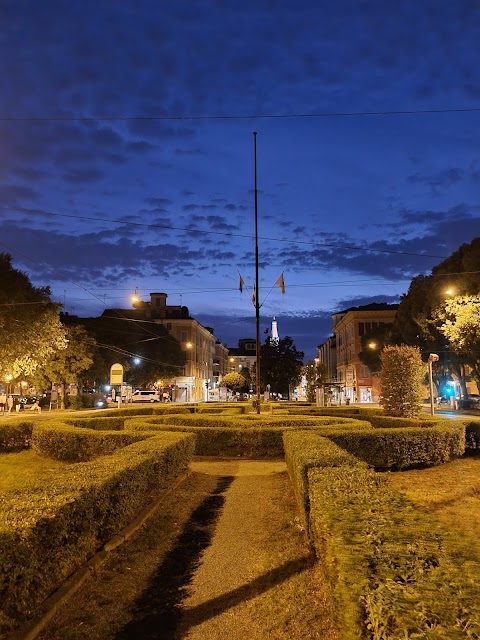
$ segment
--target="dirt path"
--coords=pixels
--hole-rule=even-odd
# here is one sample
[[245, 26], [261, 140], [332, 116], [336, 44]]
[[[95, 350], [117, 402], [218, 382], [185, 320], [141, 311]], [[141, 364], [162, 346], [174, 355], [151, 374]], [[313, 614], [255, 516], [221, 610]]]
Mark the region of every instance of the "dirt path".
[[174, 640], [277, 640], [308, 639], [337, 640], [330, 623], [328, 598], [317, 567], [299, 525], [295, 503], [283, 461], [197, 460], [192, 465], [192, 474], [174, 493], [166, 497], [165, 504], [138, 534], [116, 551], [94, 579], [89, 581], [40, 636], [44, 640], [128, 640], [150, 638]]

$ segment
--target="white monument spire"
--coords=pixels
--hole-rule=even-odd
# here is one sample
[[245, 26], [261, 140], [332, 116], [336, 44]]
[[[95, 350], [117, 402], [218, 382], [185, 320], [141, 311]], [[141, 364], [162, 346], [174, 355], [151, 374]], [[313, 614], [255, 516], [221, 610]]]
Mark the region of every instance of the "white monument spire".
[[279, 341], [279, 337], [278, 333], [277, 322], [275, 317], [273, 317], [272, 324], [272, 336], [271, 341], [274, 342], [278, 343]]

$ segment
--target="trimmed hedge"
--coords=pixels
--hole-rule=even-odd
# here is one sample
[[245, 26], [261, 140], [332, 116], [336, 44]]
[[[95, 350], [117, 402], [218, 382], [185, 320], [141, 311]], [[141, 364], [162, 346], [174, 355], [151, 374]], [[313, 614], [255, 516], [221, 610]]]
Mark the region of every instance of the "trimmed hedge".
[[226, 416], [209, 417], [200, 415], [192, 416], [162, 416], [146, 418], [133, 418], [125, 422], [125, 428], [129, 430], [138, 430], [143, 432], [151, 430], [162, 430], [192, 432], [197, 435], [196, 446], [196, 454], [206, 456], [282, 457], [284, 453], [282, 435], [286, 429], [304, 429], [317, 431], [324, 435], [333, 430], [350, 428], [357, 429], [362, 426], [371, 430], [371, 424], [353, 420], [344, 420], [340, 423], [335, 419], [322, 419], [293, 417], [286, 419], [271, 417], [242, 416], [241, 418]]
[[93, 417], [79, 418], [68, 418], [62, 419], [63, 423], [70, 426], [95, 430], [123, 430], [126, 417], [114, 415], [115, 416], [107, 415], [97, 416]]
[[301, 432], [289, 431], [283, 433], [283, 439], [286, 463], [300, 510], [304, 526], [308, 528], [309, 516], [309, 504], [308, 471], [315, 467], [338, 466], [342, 465], [366, 467], [366, 463], [362, 462], [326, 437], [310, 432]]
[[111, 431], [101, 431], [89, 429], [81, 429], [71, 426], [59, 421], [49, 421], [42, 423], [35, 424], [32, 435], [32, 448], [41, 454], [56, 459], [71, 462], [82, 462], [94, 459], [99, 456], [109, 455], [119, 448], [125, 447], [141, 440], [152, 437], [152, 433], [139, 433]]
[[475, 421], [469, 420], [464, 422], [466, 429], [466, 448], [472, 450], [476, 450], [480, 449], [480, 420]]
[[282, 428], [256, 428], [210, 427], [204, 426], [198, 429], [196, 425], [174, 424], [163, 424], [158, 422], [137, 420], [132, 419], [128, 423], [128, 429], [141, 431], [166, 432], [179, 432], [196, 434], [195, 454], [202, 456], [239, 457], [255, 458], [268, 457], [283, 457]]
[[74, 571], [103, 544], [129, 523], [151, 502], [152, 496], [170, 485], [174, 478], [186, 470], [194, 451], [194, 435], [163, 433], [116, 451], [111, 455], [88, 462], [74, 464], [63, 470], [47, 485], [40, 486], [36, 492], [22, 491], [13, 499], [3, 501], [0, 528], [0, 598], [2, 605], [0, 616], [0, 633], [7, 633], [30, 617], [34, 616], [40, 604]]
[[24, 421], [9, 421], [0, 425], [0, 453], [12, 452], [30, 448], [30, 445], [34, 422]]
[[354, 426], [358, 429], [363, 428], [368, 429], [372, 428], [369, 422], [356, 420], [352, 418], [320, 417], [290, 416], [283, 416], [257, 415], [253, 414], [240, 416], [232, 416], [223, 414], [212, 416], [207, 416], [195, 414], [190, 416], [178, 416], [172, 415], [159, 417], [159, 423], [166, 423], [174, 425], [190, 425], [201, 428], [208, 427], [235, 428], [249, 428], [256, 426], [264, 428], [275, 427], [284, 427], [307, 428], [316, 427], [321, 428], [325, 426], [343, 426], [347, 427]]
[[456, 457], [463, 455], [465, 451], [465, 425], [450, 420], [450, 423], [422, 428], [375, 429], [368, 431], [332, 431], [327, 437], [353, 455], [366, 462], [377, 469], [404, 469], [425, 466], [432, 466], [445, 463]]
[[160, 415], [168, 413], [181, 414], [188, 414], [193, 413], [195, 407], [177, 406], [174, 404], [151, 404], [148, 406], [137, 406], [131, 405], [127, 408], [114, 408], [107, 410], [114, 412], [116, 416], [120, 416], [131, 417], [137, 415]]
[[398, 640], [402, 638], [424, 638], [432, 640], [478, 638], [480, 631], [480, 591], [477, 585], [479, 566], [466, 556], [460, 559], [449, 545], [449, 536], [432, 517], [419, 513], [407, 499], [389, 489], [383, 477], [373, 471], [359, 466], [345, 466], [310, 469], [308, 473], [310, 505], [310, 528], [315, 546], [325, 568], [335, 606], [335, 616], [342, 640], [360, 640], [366, 637], [377, 640]]
[[376, 407], [349, 407], [344, 405], [336, 407], [319, 407], [314, 405], [306, 406], [302, 403], [299, 407], [298, 403], [291, 403], [286, 406], [284, 404], [278, 405], [272, 405], [271, 409], [272, 413], [286, 413], [300, 415], [337, 416], [340, 417], [367, 419], [371, 416], [379, 416], [383, 415], [383, 410]]
[[221, 414], [226, 413], [245, 414], [247, 407], [243, 405], [235, 403], [234, 407], [232, 404], [227, 405], [221, 404], [223, 405], [210, 406], [197, 406], [195, 412], [197, 414]]

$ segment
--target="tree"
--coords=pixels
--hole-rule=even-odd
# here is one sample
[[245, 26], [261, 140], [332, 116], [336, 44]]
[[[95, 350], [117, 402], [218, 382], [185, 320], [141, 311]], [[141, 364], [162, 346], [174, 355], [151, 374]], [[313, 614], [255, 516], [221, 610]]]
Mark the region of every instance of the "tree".
[[326, 366], [322, 363], [318, 363], [310, 359], [303, 368], [301, 373], [305, 376], [306, 382], [306, 393], [307, 401], [312, 402], [316, 402], [316, 389], [324, 382], [326, 382], [327, 372]]
[[69, 327], [65, 327], [67, 340], [67, 347], [55, 353], [42, 368], [41, 372], [36, 381], [38, 385], [42, 379], [58, 386], [60, 390], [60, 408], [65, 409], [66, 384], [78, 384], [81, 380], [81, 375], [86, 372], [93, 362], [93, 355], [95, 347], [95, 343], [90, 337], [84, 328], [80, 326], [73, 326]]
[[261, 387], [263, 389], [269, 384], [272, 392], [279, 393], [288, 396], [291, 387], [297, 385], [301, 378], [304, 353], [297, 350], [291, 337], [287, 336], [285, 338], [277, 340], [272, 340], [268, 337], [262, 346], [260, 351], [261, 363], [260, 367]]
[[423, 392], [423, 382], [425, 374], [425, 366], [422, 361], [420, 352], [418, 348], [405, 345], [385, 347], [381, 355], [381, 369], [380, 376], [381, 386], [380, 403], [383, 407], [387, 415], [403, 417], [415, 417], [420, 413], [422, 406]]
[[480, 387], [480, 295], [476, 296], [457, 296], [447, 301], [444, 307], [436, 311], [435, 318], [438, 323], [438, 328], [448, 341], [450, 348], [464, 358], [471, 368], [472, 375]]
[[402, 297], [392, 332], [391, 344], [407, 344], [420, 347], [425, 361], [431, 351], [440, 355], [440, 360], [433, 370], [435, 385], [440, 389], [450, 377], [450, 374], [455, 374], [460, 384], [463, 398], [467, 396], [467, 390], [465, 376], [465, 365], [472, 366], [472, 361], [465, 352], [456, 350], [453, 344], [448, 344], [445, 334], [439, 330], [439, 322], [448, 301], [447, 290], [454, 290], [457, 295], [477, 295], [480, 290], [480, 238], [476, 238], [469, 244], [464, 244], [449, 257], [433, 268], [431, 276], [418, 276], [412, 280], [408, 293]]
[[245, 377], [241, 374], [236, 372], [231, 372], [224, 375], [221, 381], [222, 386], [225, 386], [236, 392], [239, 392], [243, 390], [247, 387], [247, 381]]
[[12, 375], [14, 379], [25, 376], [30, 376], [54, 354], [66, 347], [65, 333], [57, 313], [59, 306], [51, 302], [49, 287], [40, 288], [34, 287], [26, 274], [12, 267], [10, 254], [2, 253], [0, 257], [0, 280], [2, 284], [0, 291], [0, 330], [2, 335], [0, 349], [0, 377], [4, 380], [7, 375]]

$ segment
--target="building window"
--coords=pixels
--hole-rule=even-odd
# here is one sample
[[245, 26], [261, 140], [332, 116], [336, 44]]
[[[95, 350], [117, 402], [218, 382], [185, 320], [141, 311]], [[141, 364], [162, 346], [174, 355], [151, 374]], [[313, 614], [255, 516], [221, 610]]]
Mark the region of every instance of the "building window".
[[[181, 331], [181, 342], [186, 342], [188, 340], [188, 336], [187, 331]], [[167, 326], [168, 328], [168, 325]]]
[[365, 326], [363, 322], [359, 322], [358, 325], [358, 332], [360, 337], [363, 337], [365, 334]]
[[166, 326], [167, 330], [170, 331], [172, 330], [172, 323], [168, 322], [167, 321]]

